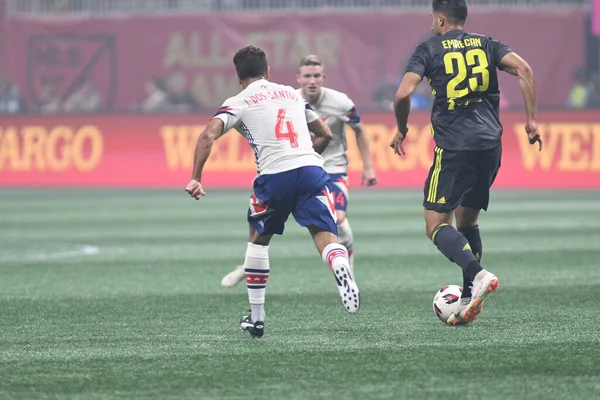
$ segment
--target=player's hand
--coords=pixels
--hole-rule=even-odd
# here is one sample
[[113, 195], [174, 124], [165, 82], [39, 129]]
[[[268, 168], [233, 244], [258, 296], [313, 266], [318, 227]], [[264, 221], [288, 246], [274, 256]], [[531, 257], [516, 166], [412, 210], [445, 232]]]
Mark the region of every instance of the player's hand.
[[406, 153], [403, 147], [403, 142], [406, 136], [407, 131], [403, 133], [399, 130], [398, 130], [390, 145], [391, 148], [394, 149], [394, 153], [400, 156], [402, 156], [406, 155]]
[[537, 125], [535, 121], [528, 121], [525, 126], [525, 129], [528, 135], [529, 143], [532, 144], [539, 143], [539, 151], [541, 151], [543, 146], [543, 143], [537, 127]]
[[370, 168], [364, 168], [363, 170], [361, 182], [361, 186], [363, 185], [370, 186], [374, 186], [377, 182], [377, 180], [376, 175], [374, 170], [371, 166]]
[[201, 183], [198, 181], [194, 179], [192, 179], [187, 185], [185, 189], [186, 192], [193, 198], [197, 200], [199, 200], [200, 196], [205, 196], [206, 194], [202, 187]]

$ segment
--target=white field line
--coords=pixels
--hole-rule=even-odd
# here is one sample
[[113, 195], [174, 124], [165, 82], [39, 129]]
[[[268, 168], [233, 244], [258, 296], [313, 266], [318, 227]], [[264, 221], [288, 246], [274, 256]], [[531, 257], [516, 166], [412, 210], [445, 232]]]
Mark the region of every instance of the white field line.
[[4, 257], [0, 256], [0, 262], [17, 262], [40, 261], [44, 261], [64, 259], [98, 254], [100, 251], [99, 247], [90, 245], [80, 245], [77, 244], [73, 245], [74, 249], [70, 250], [54, 252], [30, 254], [23, 253], [17, 256], [6, 256]]

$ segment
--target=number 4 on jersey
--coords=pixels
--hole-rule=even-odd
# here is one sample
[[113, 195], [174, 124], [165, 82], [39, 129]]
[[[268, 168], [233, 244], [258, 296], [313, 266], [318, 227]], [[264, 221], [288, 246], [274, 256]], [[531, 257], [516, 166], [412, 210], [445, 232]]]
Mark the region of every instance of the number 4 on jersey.
[[279, 109], [277, 119], [277, 123], [275, 129], [276, 138], [279, 140], [288, 140], [293, 148], [298, 147], [298, 134], [295, 130], [292, 121], [285, 121], [285, 117], [286, 109]]

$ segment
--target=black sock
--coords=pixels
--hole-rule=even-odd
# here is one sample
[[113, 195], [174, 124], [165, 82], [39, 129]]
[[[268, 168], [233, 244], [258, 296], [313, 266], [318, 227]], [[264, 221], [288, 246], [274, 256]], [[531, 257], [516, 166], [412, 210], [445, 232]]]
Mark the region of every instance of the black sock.
[[481, 262], [483, 251], [482, 243], [478, 224], [473, 227], [470, 227], [464, 230], [460, 229], [459, 230], [467, 240], [470, 246], [473, 253], [477, 259], [477, 260]]
[[464, 272], [463, 273], [463, 289], [462, 293], [461, 298], [470, 298], [472, 295], [471, 291], [471, 287], [473, 283], [474, 275], [468, 274]]
[[471, 292], [470, 287], [473, 279], [478, 272], [482, 270], [481, 266], [472, 251], [468, 241], [464, 236], [453, 227], [447, 224], [440, 224], [433, 230], [432, 239], [434, 243], [442, 253], [451, 261], [459, 265], [463, 271], [463, 292], [462, 297], [471, 297]]

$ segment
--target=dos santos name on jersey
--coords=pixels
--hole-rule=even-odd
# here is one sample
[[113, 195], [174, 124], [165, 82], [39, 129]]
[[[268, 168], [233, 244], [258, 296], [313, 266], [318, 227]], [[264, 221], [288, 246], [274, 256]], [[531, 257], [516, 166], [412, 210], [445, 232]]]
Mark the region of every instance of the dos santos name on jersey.
[[268, 100], [278, 100], [283, 99], [295, 101], [303, 101], [294, 91], [281, 90], [275, 91], [270, 91], [263, 93], [259, 93], [243, 99], [249, 107], [260, 102]]

